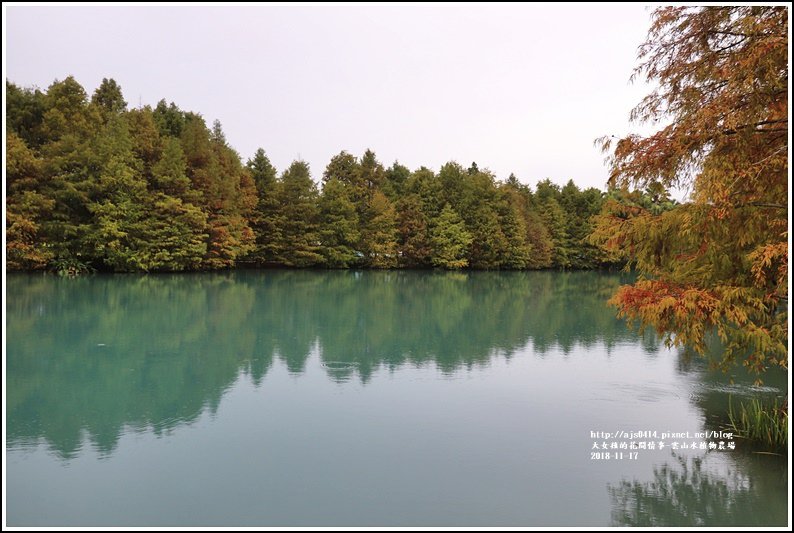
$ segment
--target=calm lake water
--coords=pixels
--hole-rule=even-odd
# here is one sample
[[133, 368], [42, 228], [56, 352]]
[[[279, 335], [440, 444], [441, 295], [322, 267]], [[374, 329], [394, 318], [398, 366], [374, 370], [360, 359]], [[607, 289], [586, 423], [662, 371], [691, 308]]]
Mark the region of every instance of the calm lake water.
[[[10, 526], [430, 526], [787, 525], [787, 463], [784, 458], [754, 453], [743, 440], [697, 437], [699, 432], [721, 429], [728, 403], [758, 393], [774, 395], [786, 390], [786, 374], [769, 374], [760, 388], [738, 368], [733, 376], [711, 371], [703, 360], [662, 346], [653, 335], [631, 332], [604, 303], [622, 281], [618, 275], [589, 272], [494, 273], [246, 271], [214, 274], [93, 276], [77, 279], [11, 274], [7, 275], [7, 521]], [[623, 431], [653, 434], [613, 436]]]

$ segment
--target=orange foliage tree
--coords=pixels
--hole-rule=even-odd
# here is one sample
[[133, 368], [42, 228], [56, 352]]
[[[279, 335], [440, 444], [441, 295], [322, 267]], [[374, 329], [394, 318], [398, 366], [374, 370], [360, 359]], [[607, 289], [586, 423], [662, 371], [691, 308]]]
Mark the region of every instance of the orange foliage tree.
[[633, 74], [656, 83], [656, 88], [631, 112], [633, 121], [667, 124], [650, 136], [630, 135], [618, 140], [607, 136], [596, 141], [608, 156], [611, 186], [647, 188], [657, 184], [689, 188], [691, 200], [663, 212], [608, 203], [599, 218], [592, 238], [613, 253], [620, 253], [641, 273], [635, 284], [621, 287], [611, 301], [623, 316], [643, 327], [651, 326], [665, 336], [669, 345], [688, 345], [703, 354], [710, 331], [716, 331], [725, 347], [720, 363], [725, 368], [739, 358], [750, 369], [759, 373], [773, 365], [788, 366], [788, 245], [788, 7], [744, 6], [740, 7], [665, 7], [655, 10], [647, 40], [639, 49], [640, 64]]

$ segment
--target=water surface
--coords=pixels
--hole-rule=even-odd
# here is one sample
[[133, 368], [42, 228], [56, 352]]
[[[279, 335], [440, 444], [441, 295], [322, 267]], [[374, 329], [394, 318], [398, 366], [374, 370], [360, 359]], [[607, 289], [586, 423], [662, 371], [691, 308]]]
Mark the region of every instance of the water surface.
[[786, 387], [786, 375], [769, 375], [760, 389], [738, 368], [732, 377], [708, 370], [705, 361], [663, 347], [653, 335], [631, 332], [604, 303], [622, 280], [616, 275], [588, 272], [495, 273], [245, 271], [213, 274], [94, 276], [76, 279], [11, 274], [7, 275], [7, 521], [12, 526], [463, 526], [786, 525], [787, 513], [787, 464], [783, 458], [755, 453], [741, 440], [734, 450], [671, 449], [672, 440], [691, 443], [710, 439], [668, 439], [662, 450], [610, 450], [610, 459], [593, 455], [605, 440], [591, 432], [657, 431], [657, 438], [605, 439], [611, 442], [661, 440], [661, 432], [692, 433], [720, 429], [729, 398], [780, 394]]

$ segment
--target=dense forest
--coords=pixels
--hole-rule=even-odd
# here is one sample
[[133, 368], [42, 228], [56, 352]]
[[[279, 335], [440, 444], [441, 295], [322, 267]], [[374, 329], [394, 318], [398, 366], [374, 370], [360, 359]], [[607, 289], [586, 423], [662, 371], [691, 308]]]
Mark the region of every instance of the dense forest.
[[[52, 84], [45, 92], [6, 83], [7, 107], [7, 269], [14, 270], [48, 269], [64, 273], [94, 271], [175, 271], [220, 269], [238, 266], [489, 269], [592, 268], [614, 259], [589, 242], [592, 216], [600, 212], [608, 195], [593, 187], [582, 191], [570, 180], [563, 188], [545, 179], [532, 190], [513, 175], [503, 182], [473, 162], [468, 168], [451, 161], [435, 172], [425, 167], [412, 171], [397, 162], [386, 168], [369, 149], [360, 158], [343, 151], [329, 160], [319, 188], [305, 162], [297, 160], [279, 174], [262, 148], [246, 163], [228, 143], [217, 120], [210, 129], [201, 115], [161, 101], [155, 106], [129, 109], [117, 82], [105, 78], [91, 97], [72, 76]], [[615, 189], [612, 196], [628, 193]]]

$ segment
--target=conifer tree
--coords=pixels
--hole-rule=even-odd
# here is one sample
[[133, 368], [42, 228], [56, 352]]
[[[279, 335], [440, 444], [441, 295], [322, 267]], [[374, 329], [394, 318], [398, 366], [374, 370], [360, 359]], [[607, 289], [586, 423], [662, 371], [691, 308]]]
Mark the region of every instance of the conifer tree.
[[657, 182], [665, 187], [687, 185], [693, 189], [692, 201], [659, 214], [639, 206], [627, 212], [607, 211], [611, 224], [601, 223], [596, 239], [611, 248], [628, 249], [630, 262], [644, 274], [635, 284], [622, 287], [612, 300], [622, 315], [665, 334], [669, 344], [686, 345], [705, 353], [708, 331], [716, 331], [724, 343], [723, 365], [742, 357], [746, 366], [760, 372], [773, 365], [788, 366], [788, 209], [790, 183], [788, 171], [788, 64], [788, 6], [693, 7], [658, 7], [646, 42], [640, 47], [640, 64], [634, 73], [653, 82], [654, 90], [633, 110], [632, 119], [667, 125], [648, 136], [630, 135], [614, 143], [610, 137], [601, 138], [602, 149], [610, 153], [610, 185], [643, 188]]
[[449, 269], [459, 269], [468, 266], [468, 249], [472, 242], [472, 237], [466, 229], [464, 222], [451, 206], [447, 203], [436, 220], [431, 233], [431, 241], [433, 249], [432, 256], [432, 262], [434, 266]]
[[318, 194], [316, 185], [311, 178], [308, 165], [303, 161], [294, 161], [286, 171], [282, 174], [278, 197], [279, 208], [277, 221], [278, 229], [278, 240], [275, 244], [276, 260], [285, 266], [304, 267], [321, 264], [324, 258], [320, 253], [320, 238], [318, 224]]
[[347, 188], [336, 178], [332, 178], [324, 182], [322, 194], [319, 201], [320, 225], [319, 233], [321, 246], [321, 253], [324, 258], [324, 265], [333, 268], [345, 268], [355, 263], [358, 258], [355, 247], [359, 241], [358, 219], [355, 207], [349, 198]]

